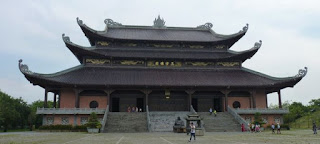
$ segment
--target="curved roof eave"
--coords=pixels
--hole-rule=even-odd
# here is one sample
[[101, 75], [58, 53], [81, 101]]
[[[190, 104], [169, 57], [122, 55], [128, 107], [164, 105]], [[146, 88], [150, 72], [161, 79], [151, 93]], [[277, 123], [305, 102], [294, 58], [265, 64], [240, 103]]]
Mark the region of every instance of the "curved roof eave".
[[[103, 34], [107, 33], [108, 29], [107, 25], [104, 31], [98, 31], [91, 28], [84, 24], [83, 21], [78, 18], [77, 17], [77, 22], [80, 27], [84, 33], [87, 38], [88, 38], [91, 45], [93, 46], [95, 45], [95, 41], [93, 38], [103, 39], [118, 40], [133, 40], [142, 41], [139, 39], [123, 39], [108, 37], [104, 36]], [[228, 41], [232, 44], [227, 48], [229, 48], [236, 42], [245, 35], [248, 29], [248, 23], [243, 29], [236, 33], [228, 35], [219, 34], [215, 33], [212, 29], [208, 29], [209, 32], [213, 35], [218, 38], [221, 38], [221, 40], [211, 41], [185, 41], [188, 42], [196, 42], [210, 43], [220, 41]], [[185, 28], [185, 29], [202, 30], [203, 32], [203, 29], [195, 28]], [[177, 42], [184, 42], [181, 40], [169, 40], [172, 42], [176, 41]], [[122, 25], [120, 26], [116, 26], [117, 28], [126, 27], [126, 25]], [[163, 41], [161, 40], [141, 40], [144, 41]], [[178, 29], [178, 27], [167, 27], [169, 28], [173, 28]], [[182, 29], [184, 29], [183, 27], [179, 27]], [[142, 27], [144, 26], [139, 26]]]

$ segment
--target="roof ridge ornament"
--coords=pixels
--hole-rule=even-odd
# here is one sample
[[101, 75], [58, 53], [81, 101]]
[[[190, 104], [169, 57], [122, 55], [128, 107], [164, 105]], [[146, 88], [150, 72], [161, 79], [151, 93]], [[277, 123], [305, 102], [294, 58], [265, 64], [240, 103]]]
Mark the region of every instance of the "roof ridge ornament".
[[25, 64], [20, 64], [24, 61], [21, 59], [19, 61], [19, 68], [21, 72], [29, 74], [33, 74], [33, 72], [29, 70], [28, 66]]
[[66, 42], [71, 43], [70, 38], [63, 33], [62, 36], [63, 41]]
[[299, 73], [294, 77], [303, 77], [307, 74], [308, 68], [306, 67], [303, 68], [305, 69], [301, 69], [297, 72]]
[[158, 28], [165, 28], [166, 26], [165, 27], [165, 22], [163, 18], [159, 17], [161, 16], [159, 14], [157, 19], [156, 17], [155, 20], [152, 22], [154, 23], [153, 27]]
[[243, 27], [242, 31], [239, 32], [247, 32], [248, 28], [249, 28], [249, 24], [247, 22], [246, 26]]
[[79, 19], [79, 17], [76, 18], [78, 25], [83, 25], [83, 21]]
[[208, 30], [212, 28], [213, 26], [213, 24], [209, 22], [206, 23], [202, 25], [197, 26], [197, 28], [202, 29], [204, 29]]
[[257, 42], [254, 44], [254, 48], [260, 48], [262, 44], [262, 40], [259, 40], [259, 42]]
[[105, 19], [104, 22], [107, 26], [113, 26], [117, 27], [118, 26], [122, 26], [122, 24], [114, 21], [111, 19]]

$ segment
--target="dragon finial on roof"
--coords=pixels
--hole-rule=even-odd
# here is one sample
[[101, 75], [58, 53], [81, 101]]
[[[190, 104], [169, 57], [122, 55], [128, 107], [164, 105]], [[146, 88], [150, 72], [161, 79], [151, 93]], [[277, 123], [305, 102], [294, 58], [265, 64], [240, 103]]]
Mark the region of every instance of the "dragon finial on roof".
[[114, 21], [111, 19], [105, 19], [104, 22], [107, 26], [122, 26], [122, 24]]
[[262, 44], [262, 40], [259, 40], [259, 42], [257, 42], [254, 44], [254, 48], [260, 48]]
[[153, 27], [160, 28], [165, 28], [165, 23], [164, 19], [159, 16], [161, 15], [158, 15], [158, 18], [155, 18]]
[[205, 29], [211, 29], [213, 26], [213, 24], [208, 22], [203, 25], [196, 26], [198, 27], [196, 28]]
[[63, 38], [64, 42], [71, 42], [69, 37], [67, 36], [65, 36], [64, 32], [62, 35], [62, 40]]
[[303, 77], [307, 74], [308, 68], [306, 67], [303, 68], [305, 69], [301, 69], [299, 70], [297, 75], [295, 76], [298, 77]]
[[249, 24], [247, 22], [246, 26], [244, 26], [242, 30], [243, 32], [247, 32], [248, 28], [249, 28]]
[[22, 73], [33, 74], [33, 72], [29, 70], [28, 66], [26, 64], [22, 64], [23, 60], [21, 58], [19, 61], [19, 68]]

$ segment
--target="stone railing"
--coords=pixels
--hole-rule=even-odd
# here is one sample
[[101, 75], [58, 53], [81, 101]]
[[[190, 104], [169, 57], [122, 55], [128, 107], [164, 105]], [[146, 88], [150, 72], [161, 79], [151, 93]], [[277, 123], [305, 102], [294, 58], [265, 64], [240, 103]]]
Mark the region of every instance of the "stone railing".
[[150, 117], [149, 112], [148, 105], [146, 106], [147, 118], [147, 127], [149, 132], [151, 132], [151, 128]]
[[228, 113], [230, 113], [235, 119], [239, 124], [244, 124], [244, 126], [246, 130], [249, 129], [248, 124], [235, 110], [236, 109], [230, 108], [228, 105], [228, 109], [227, 107], [228, 111]]
[[287, 109], [275, 109], [259, 108], [252, 108], [242, 109], [236, 108], [238, 109], [233, 109], [236, 113], [241, 114], [254, 114], [258, 112], [262, 114], [285, 114], [289, 113], [289, 110]]
[[37, 110], [36, 114], [89, 114], [93, 112], [95, 112], [97, 114], [104, 114], [106, 110], [107, 109], [90, 108], [37, 108]]
[[107, 105], [107, 107], [105, 111], [102, 123], [101, 131], [104, 131], [106, 122], [107, 122], [107, 117], [109, 110], [109, 105]]

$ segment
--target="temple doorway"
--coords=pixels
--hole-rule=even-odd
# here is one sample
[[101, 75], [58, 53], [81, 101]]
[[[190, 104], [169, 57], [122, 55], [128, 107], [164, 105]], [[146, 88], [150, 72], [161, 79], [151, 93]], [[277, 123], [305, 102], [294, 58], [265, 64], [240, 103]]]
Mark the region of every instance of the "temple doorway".
[[221, 104], [222, 102], [220, 97], [216, 98], [213, 98], [213, 107], [217, 112], [221, 112], [222, 110], [222, 105]]
[[120, 98], [112, 98], [112, 112], [119, 112], [120, 102]]
[[196, 98], [192, 98], [192, 105], [195, 111], [197, 112], [198, 110], [198, 99]]
[[137, 100], [137, 104], [136, 104], [139, 109], [141, 108], [143, 112], [145, 111], [144, 108], [144, 99], [142, 98], [137, 98], [136, 102]]

